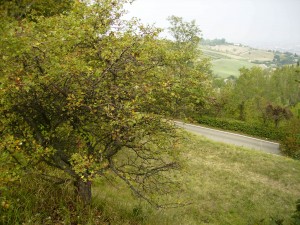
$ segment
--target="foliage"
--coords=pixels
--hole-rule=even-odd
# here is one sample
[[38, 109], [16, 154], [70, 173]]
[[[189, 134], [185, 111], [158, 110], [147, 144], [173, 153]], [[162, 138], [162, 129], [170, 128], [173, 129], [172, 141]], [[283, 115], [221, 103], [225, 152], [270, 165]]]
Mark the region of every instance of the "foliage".
[[[215, 120], [211, 118], [207, 121], [202, 119], [203, 123], [224, 129], [240, 131], [252, 135], [270, 138], [276, 140], [282, 140], [282, 151], [286, 154], [295, 158], [298, 153], [299, 148], [297, 136], [299, 132], [292, 123], [297, 124], [299, 119], [293, 117], [297, 116], [298, 112], [298, 104], [300, 101], [300, 90], [298, 81], [299, 77], [299, 66], [285, 66], [274, 70], [264, 70], [258, 67], [254, 67], [250, 69], [242, 68], [240, 71], [241, 75], [235, 80], [228, 80], [222, 84], [219, 80], [215, 90], [214, 95], [211, 99], [211, 104], [207, 114], [212, 117], [217, 117]], [[233, 122], [235, 125], [230, 125], [219, 123], [219, 117], [229, 119], [237, 119], [245, 123]], [[273, 122], [275, 128], [269, 128]]]
[[286, 119], [287, 120], [291, 118], [292, 117], [292, 113], [289, 109], [281, 107], [282, 106], [273, 106], [272, 104], [268, 104], [266, 107], [266, 113], [267, 117], [271, 118], [274, 122], [276, 128], [278, 127], [279, 123], [282, 119]]
[[300, 102], [300, 92], [299, 83], [295, 82], [300, 78], [300, 75], [299, 66], [285, 66], [279, 68], [275, 70], [271, 77], [270, 81], [269, 96], [270, 101], [280, 105], [287, 106], [293, 106]]
[[171, 116], [176, 118], [181, 117], [188, 117], [194, 115], [195, 112], [201, 110], [207, 103], [206, 95], [208, 97], [211, 91], [210, 74], [210, 63], [208, 59], [202, 57], [202, 53], [199, 48], [200, 39], [201, 33], [199, 27], [194, 23], [196, 21], [186, 22], [180, 17], [172, 16], [168, 18], [170, 24], [169, 31], [175, 40], [173, 43], [169, 41], [166, 43], [168, 51], [169, 64], [167, 70], [163, 73], [171, 75], [163, 78], [165, 87], [171, 91], [171, 98], [164, 93], [157, 92], [156, 98], [161, 100], [160, 105], [166, 108], [169, 101], [171, 106], [169, 111]]
[[27, 18], [31, 20], [35, 20], [35, 18], [39, 16], [43, 16], [47, 17], [55, 15], [64, 13], [70, 10], [74, 0], [66, 0], [62, 1], [58, 0], [47, 0], [46, 5], [44, 0], [39, 0], [1, 0], [0, 3], [0, 7], [1, 15], [4, 16], [8, 16], [18, 20], [23, 20], [21, 19]]
[[285, 134], [286, 134], [283, 139], [281, 145], [282, 146], [281, 149], [283, 153], [287, 155], [296, 159], [300, 159], [300, 120], [297, 118], [293, 118], [292, 120], [288, 122], [288, 123], [285, 127]]
[[[254, 120], [259, 121], [265, 124], [272, 116], [266, 112], [266, 108], [270, 105], [276, 106], [284, 109], [288, 111], [300, 101], [299, 92], [300, 91], [299, 84], [294, 80], [297, 80], [299, 76], [298, 67], [292, 66], [284, 66], [286, 67], [276, 69], [275, 71], [264, 70], [258, 67], [255, 67], [250, 69], [242, 68], [240, 71], [241, 75], [235, 81], [231, 81], [231, 86], [226, 85], [220, 86], [220, 92], [222, 92], [225, 87], [230, 94], [223, 109], [223, 113], [230, 117], [246, 121], [250, 121]], [[222, 98], [219, 94], [217, 97]], [[288, 115], [287, 119], [291, 117]]]
[[276, 51], [274, 55], [273, 62], [274, 63], [278, 66], [290, 65], [295, 64], [298, 60], [299, 62], [299, 56], [296, 54], [291, 53], [289, 52], [285, 52], [283, 53]]
[[177, 43], [182, 43], [187, 44], [191, 43], [194, 47], [197, 47], [199, 43], [200, 39], [201, 31], [197, 25], [196, 26], [195, 20], [190, 21], [192, 22], [187, 22], [183, 21], [183, 18], [175, 16], [170, 16], [172, 17], [167, 18], [171, 25], [169, 28], [170, 33]]
[[242, 121], [225, 118], [221, 118], [213, 117], [202, 116], [197, 120], [200, 124], [204, 124], [213, 127], [220, 128], [226, 130], [236, 131], [255, 136], [260, 137], [268, 138], [274, 140], [281, 140], [283, 137], [284, 133], [271, 127], [263, 126], [261, 124], [249, 123]]
[[267, 104], [267, 100], [265, 98], [265, 93], [268, 91], [263, 88], [267, 83], [268, 75], [265, 71], [257, 67], [253, 67], [255, 68], [249, 69], [244, 68], [240, 69], [241, 76], [236, 79], [228, 79], [224, 82], [222, 86], [220, 83], [218, 89], [215, 89], [214, 100], [211, 105], [211, 111], [207, 114], [214, 115], [216, 110], [213, 109], [217, 107], [218, 115], [234, 119], [238, 119], [242, 121], [247, 121], [256, 122], [263, 121], [265, 124], [265, 105]]
[[211, 39], [213, 40], [208, 39], [204, 39], [201, 43], [204, 45], [208, 45], [212, 46], [219, 45], [231, 44], [227, 42], [225, 38], [221, 38], [223, 39]]
[[292, 214], [293, 221], [293, 225], [299, 225], [300, 223], [300, 200], [299, 198], [296, 202], [296, 209], [293, 215]]
[[[128, 1], [100, 0], [91, 4], [87, 1], [75, 1], [68, 13], [57, 12], [49, 17], [36, 15], [33, 10], [21, 20], [13, 20], [6, 16], [1, 18], [0, 55], [3, 60], [0, 64], [1, 78], [1, 96], [0, 132], [2, 140], [0, 147], [0, 161], [8, 160], [12, 174], [22, 171], [46, 174], [45, 165], [61, 170], [73, 181], [79, 196], [86, 203], [90, 203], [92, 181], [98, 176], [105, 176], [110, 171], [126, 183], [136, 196], [158, 206], [152, 198], [153, 193], [163, 193], [171, 191], [174, 183], [164, 175], [170, 170], [178, 168], [176, 161], [176, 143], [178, 138], [172, 123], [164, 118], [177, 104], [182, 108], [188, 102], [187, 108], [194, 107], [195, 103], [203, 103], [206, 90], [201, 89], [206, 86], [208, 61], [199, 62], [194, 59], [199, 53], [192, 50], [198, 42], [196, 36], [178, 43], [157, 39], [159, 29], [144, 26], [135, 21], [122, 21], [123, 12], [122, 6]], [[190, 27], [186, 26], [193, 32], [198, 30], [193, 22]], [[191, 35], [185, 29], [182, 37]], [[163, 107], [169, 103], [165, 99], [170, 100], [170, 107]]]
[[238, 111], [238, 119], [245, 121], [248, 116], [246, 106], [248, 101], [255, 99], [258, 107], [260, 106], [259, 101], [260, 97], [264, 95], [265, 89], [263, 88], [266, 84], [268, 74], [264, 72], [261, 68], [255, 67], [251, 69], [242, 68], [240, 71], [241, 75], [237, 80], [233, 90], [233, 98], [230, 100], [232, 109]]

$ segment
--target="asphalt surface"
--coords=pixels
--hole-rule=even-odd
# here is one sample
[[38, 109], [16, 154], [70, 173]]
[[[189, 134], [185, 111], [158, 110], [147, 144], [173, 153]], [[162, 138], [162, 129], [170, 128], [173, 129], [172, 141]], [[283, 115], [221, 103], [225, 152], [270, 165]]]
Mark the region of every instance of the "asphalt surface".
[[178, 126], [183, 128], [187, 130], [188, 131], [202, 135], [206, 137], [215, 141], [241, 146], [248, 148], [265, 152], [278, 155], [281, 155], [279, 148], [279, 144], [277, 143], [255, 138], [237, 134], [213, 129], [186, 123], [175, 121], [175, 122]]

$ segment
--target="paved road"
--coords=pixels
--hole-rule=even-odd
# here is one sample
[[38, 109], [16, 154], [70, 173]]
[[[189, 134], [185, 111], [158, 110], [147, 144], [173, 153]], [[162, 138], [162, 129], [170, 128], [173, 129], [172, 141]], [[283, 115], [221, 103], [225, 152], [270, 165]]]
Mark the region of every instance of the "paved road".
[[195, 133], [200, 134], [210, 139], [220, 142], [232, 144], [239, 146], [247, 147], [248, 148], [262, 151], [273, 154], [281, 155], [279, 148], [279, 144], [274, 142], [267, 141], [260, 139], [250, 137], [232, 133], [213, 129], [194, 125], [181, 122], [175, 121], [176, 124], [181, 127], [187, 130]]

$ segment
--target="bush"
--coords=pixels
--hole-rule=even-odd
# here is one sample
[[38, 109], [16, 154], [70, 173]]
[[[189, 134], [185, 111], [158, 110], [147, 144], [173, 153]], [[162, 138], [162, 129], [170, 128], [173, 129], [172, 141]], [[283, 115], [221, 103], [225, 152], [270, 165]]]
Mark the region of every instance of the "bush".
[[282, 140], [284, 136], [283, 132], [274, 128], [263, 126], [260, 124], [248, 123], [241, 121], [229, 119], [220, 118], [216, 118], [204, 116], [201, 117], [196, 120], [201, 124], [204, 124], [210, 126], [227, 130], [241, 132], [250, 135], [266, 138], [274, 140]]
[[288, 134], [281, 143], [282, 144], [281, 151], [286, 155], [296, 159], [300, 160], [300, 139], [299, 135], [297, 136], [293, 134]]
[[293, 225], [300, 225], [300, 199], [298, 199], [296, 203], [296, 209], [293, 215], [292, 216], [293, 221]]
[[281, 143], [281, 149], [284, 154], [293, 158], [300, 160], [300, 120], [296, 118], [290, 120], [289, 123], [288, 123], [285, 128], [285, 132], [286, 134]]

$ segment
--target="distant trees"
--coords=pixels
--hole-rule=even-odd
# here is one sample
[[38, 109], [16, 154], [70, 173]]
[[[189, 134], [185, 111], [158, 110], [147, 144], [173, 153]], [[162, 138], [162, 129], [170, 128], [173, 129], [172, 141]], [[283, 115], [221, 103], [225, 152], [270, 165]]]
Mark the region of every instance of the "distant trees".
[[254, 117], [261, 118], [264, 122], [266, 114], [265, 114], [267, 105], [277, 105], [284, 108], [287, 107], [292, 107], [300, 101], [300, 92], [299, 85], [296, 81], [300, 75], [299, 75], [297, 66], [284, 66], [286, 67], [279, 68], [274, 71], [264, 70], [258, 67], [254, 67], [250, 69], [242, 68], [240, 71], [240, 75], [236, 81], [231, 81], [232, 85], [229, 86], [224, 84], [220, 91], [224, 88], [231, 89], [231, 94], [224, 109], [232, 117], [242, 120], [248, 120]]
[[[278, 131], [283, 132], [287, 135], [277, 134], [276, 136], [283, 141], [285, 148], [285, 152], [292, 156], [297, 155], [296, 152], [299, 145], [299, 133], [298, 129], [294, 129], [291, 124], [290, 120], [298, 124], [299, 120], [298, 113], [299, 113], [300, 93], [299, 79], [300, 81], [299, 65], [293, 65], [280, 67], [274, 70], [263, 69], [258, 67], [254, 67], [250, 69], [242, 68], [240, 71], [240, 76], [235, 80], [227, 80], [221, 84], [220, 81], [214, 82], [215, 86], [215, 98], [212, 98], [210, 111], [207, 113], [214, 117], [218, 117], [239, 120], [249, 124], [254, 124], [258, 127], [269, 127], [270, 131], [265, 136]], [[288, 144], [287, 138], [293, 141], [293, 144]]]
[[230, 44], [225, 40], [227, 39], [224, 38], [220, 39], [211, 39], [213, 40], [209, 39], [204, 39], [200, 42], [202, 43], [200, 44], [213, 46], [219, 45], [223, 45]]
[[292, 106], [300, 102], [300, 91], [299, 84], [295, 81], [299, 79], [300, 79], [299, 66], [285, 66], [279, 68], [275, 70], [270, 80], [270, 90], [269, 95], [270, 101], [275, 102], [278, 104], [281, 104], [285, 106]]
[[267, 91], [266, 89], [268, 77], [268, 73], [265, 73], [260, 67], [254, 67], [256, 68], [248, 69], [244, 68], [240, 69], [240, 75], [238, 79], [232, 83], [231, 87], [231, 91], [230, 97], [227, 101], [225, 108], [228, 114], [234, 117], [244, 121], [255, 115], [254, 112], [261, 112], [265, 106], [262, 106], [264, 99], [265, 94]]
[[283, 52], [276, 51], [274, 54], [273, 63], [274, 63], [278, 66], [291, 65], [296, 64], [299, 60], [299, 56], [297, 54], [289, 53], [291, 52], [287, 52], [281, 53]]

